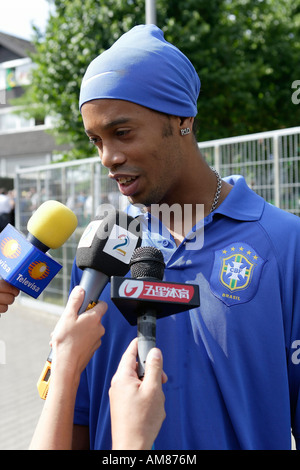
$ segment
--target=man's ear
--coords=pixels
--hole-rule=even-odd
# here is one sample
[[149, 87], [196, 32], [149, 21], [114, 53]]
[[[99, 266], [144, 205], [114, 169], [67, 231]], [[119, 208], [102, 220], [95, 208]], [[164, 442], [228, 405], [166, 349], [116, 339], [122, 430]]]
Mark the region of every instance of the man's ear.
[[179, 131], [183, 130], [181, 129], [186, 129], [188, 128], [192, 132], [194, 120], [194, 117], [179, 117]]
[[194, 117], [179, 117], [180, 122], [180, 126], [183, 128], [184, 127], [188, 127], [192, 128], [193, 126], [194, 121]]

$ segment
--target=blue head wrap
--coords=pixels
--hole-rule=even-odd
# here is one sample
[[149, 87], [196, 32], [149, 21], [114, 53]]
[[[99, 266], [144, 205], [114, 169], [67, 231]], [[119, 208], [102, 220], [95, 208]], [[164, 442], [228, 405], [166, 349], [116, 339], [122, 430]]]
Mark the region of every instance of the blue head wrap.
[[184, 117], [191, 117], [197, 115], [197, 100], [200, 90], [200, 80], [193, 66], [186, 56], [177, 48], [165, 40], [162, 32], [156, 25], [138, 25], [123, 35], [107, 50], [92, 61], [88, 67], [82, 81], [79, 103], [80, 108], [85, 102], [97, 99], [117, 99], [129, 101], [163, 113]]

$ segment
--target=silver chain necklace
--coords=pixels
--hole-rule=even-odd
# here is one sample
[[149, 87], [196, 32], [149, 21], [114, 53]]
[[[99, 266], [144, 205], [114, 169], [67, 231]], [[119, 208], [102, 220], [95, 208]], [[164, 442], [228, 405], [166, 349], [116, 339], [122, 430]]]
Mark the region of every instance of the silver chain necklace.
[[218, 172], [212, 167], [211, 168], [211, 169], [215, 174], [217, 178], [217, 188], [214, 196], [214, 200], [210, 210], [210, 213], [214, 211], [218, 204], [221, 192], [222, 184], [222, 180]]

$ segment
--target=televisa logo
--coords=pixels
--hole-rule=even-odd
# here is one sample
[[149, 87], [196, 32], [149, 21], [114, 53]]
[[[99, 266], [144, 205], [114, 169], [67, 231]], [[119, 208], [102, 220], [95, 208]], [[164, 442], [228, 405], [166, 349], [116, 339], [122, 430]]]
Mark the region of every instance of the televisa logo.
[[50, 272], [48, 265], [44, 262], [38, 261], [34, 261], [36, 262], [31, 263], [28, 268], [29, 275], [34, 279], [44, 279], [48, 277]]
[[14, 259], [19, 257], [21, 253], [21, 247], [17, 240], [14, 239], [10, 237], [5, 237], [1, 242], [0, 248], [2, 253], [5, 257], [10, 259]]

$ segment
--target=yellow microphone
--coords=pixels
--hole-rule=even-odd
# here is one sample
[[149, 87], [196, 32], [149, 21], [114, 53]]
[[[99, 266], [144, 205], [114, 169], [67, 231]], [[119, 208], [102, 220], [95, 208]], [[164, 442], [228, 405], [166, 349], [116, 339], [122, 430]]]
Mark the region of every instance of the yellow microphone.
[[26, 239], [43, 251], [48, 251], [48, 249], [56, 249], [63, 245], [72, 234], [76, 228], [78, 223], [76, 215], [65, 205], [55, 200], [48, 200], [41, 205], [31, 217], [28, 222], [27, 227], [29, 233]]
[[46, 253], [50, 249], [55, 249], [64, 244], [74, 231], [77, 226], [77, 216], [67, 207], [58, 201], [50, 200], [43, 203], [36, 211], [29, 220], [27, 225], [28, 233], [27, 238], [9, 223], [0, 234], [0, 277], [19, 289], [36, 299], [62, 267], [62, 266]]

